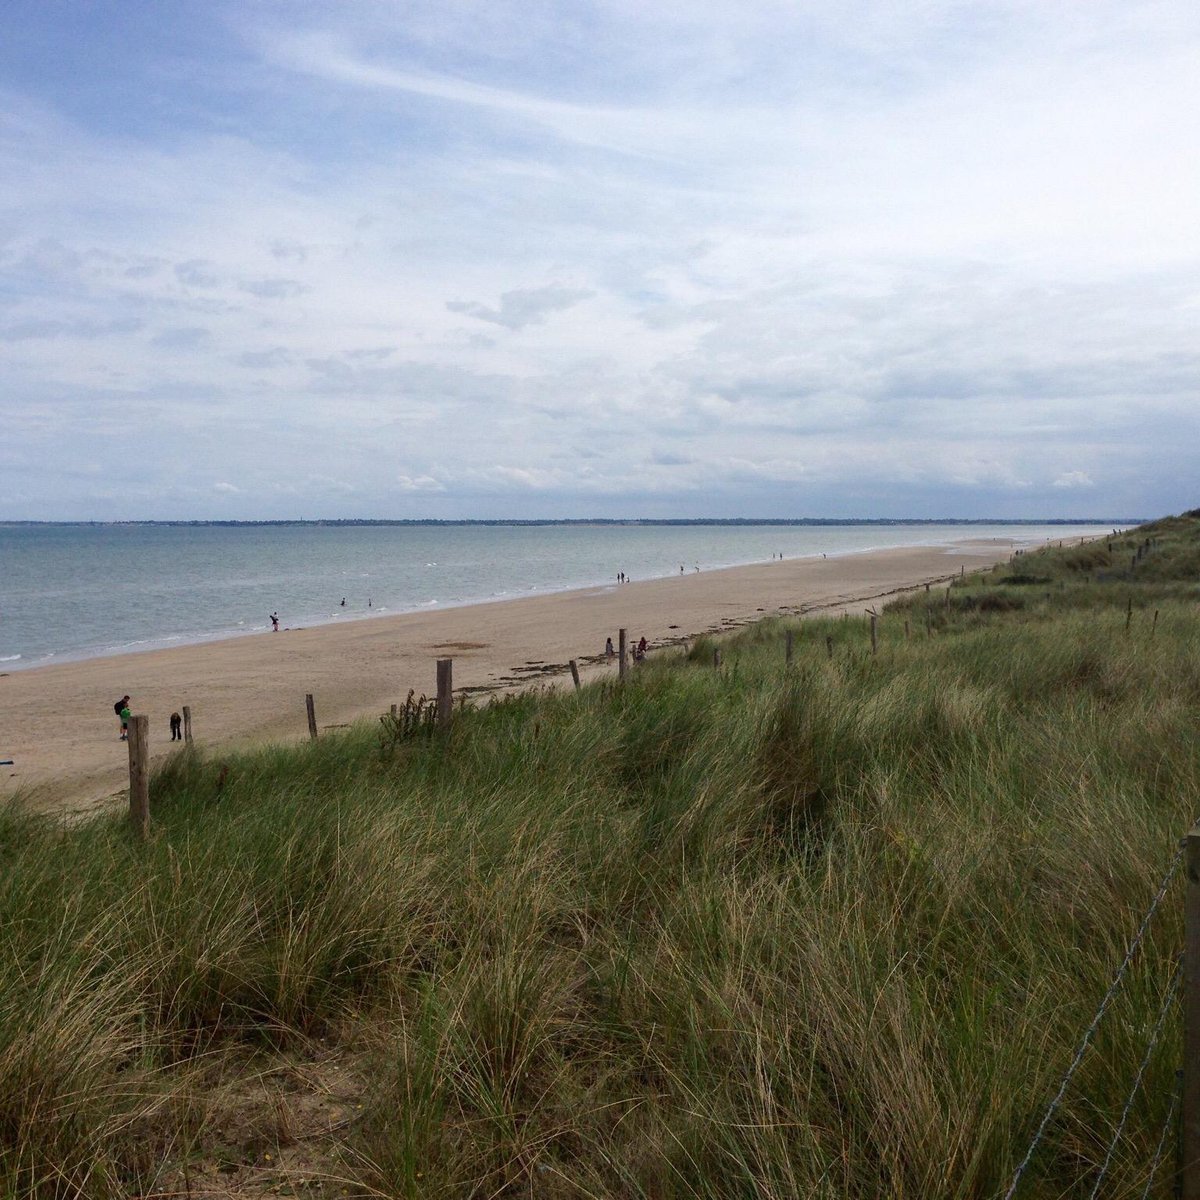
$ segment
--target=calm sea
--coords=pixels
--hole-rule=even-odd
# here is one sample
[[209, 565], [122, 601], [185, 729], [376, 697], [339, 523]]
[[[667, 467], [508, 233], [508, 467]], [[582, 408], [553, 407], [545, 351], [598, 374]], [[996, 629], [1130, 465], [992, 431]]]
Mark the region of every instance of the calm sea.
[[1109, 527], [1077, 525], [699, 526], [620, 525], [331, 527], [327, 526], [0, 526], [0, 672], [79, 658], [224, 638], [269, 629], [269, 613], [277, 611], [285, 628], [615, 583], [618, 570], [636, 580], [759, 561], [781, 553], [787, 558], [917, 544], [944, 544], [965, 538], [1015, 537], [1025, 544], [1105, 533]]

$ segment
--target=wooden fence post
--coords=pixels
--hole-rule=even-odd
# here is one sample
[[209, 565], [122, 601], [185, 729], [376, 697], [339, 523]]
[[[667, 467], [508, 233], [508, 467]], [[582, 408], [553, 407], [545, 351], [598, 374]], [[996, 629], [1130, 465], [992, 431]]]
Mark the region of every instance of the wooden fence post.
[[1130, 629], [1132, 614], [1132, 598], [1130, 597], [1127, 603], [1127, 612], [1125, 626], [1125, 632], [1127, 635], [1130, 631]]
[[128, 736], [128, 748], [130, 791], [130, 816], [133, 830], [138, 839], [145, 840], [149, 830], [149, 718], [145, 714], [130, 717]]
[[581, 684], [577, 662], [574, 658], [569, 661], [569, 666], [574, 684], [575, 690], [580, 690]]
[[618, 673], [620, 680], [625, 677], [627, 666], [627, 632], [625, 628], [619, 628], [619, 635], [618, 666]]
[[825, 641], [826, 641], [827, 655], [829, 659], [833, 659], [833, 641], [832, 636], [827, 635]]
[[185, 744], [191, 744], [193, 739], [192, 732], [191, 711], [189, 705], [184, 705], [182, 708], [183, 729]]
[[713, 663], [714, 669], [719, 669], [721, 664], [721, 652], [719, 647], [714, 647], [713, 656]]
[[794, 649], [794, 632], [791, 630], [787, 630], [785, 640], [785, 665], [789, 667], [792, 665]]
[[905, 637], [906, 641], [910, 639], [910, 625], [908, 620], [905, 620], [904, 625], [904, 629]]
[[873, 656], [877, 655], [877, 615], [871, 612], [870, 619], [871, 652]]
[[1200, 1200], [1200, 826], [1195, 826], [1186, 835], [1185, 951], [1184, 957], [1183, 1004], [1184, 1027], [1180, 1165], [1183, 1200]]
[[309, 734], [311, 739], [316, 739], [318, 735], [313, 694], [310, 693], [306, 695], [306, 705]]
[[437, 708], [439, 725], [444, 729], [449, 729], [452, 720], [453, 702], [452, 673], [452, 659], [439, 659], [437, 663]]

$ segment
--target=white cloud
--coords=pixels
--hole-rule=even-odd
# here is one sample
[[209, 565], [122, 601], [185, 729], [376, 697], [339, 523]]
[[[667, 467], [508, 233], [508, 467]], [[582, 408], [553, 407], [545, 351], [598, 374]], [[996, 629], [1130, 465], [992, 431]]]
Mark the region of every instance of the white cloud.
[[24, 470], [21, 515], [106, 515], [109, 503], [82, 465], [100, 462], [100, 478], [122, 473], [121, 414], [139, 412], [157, 440], [144, 496], [179, 495], [194, 508], [215, 478], [236, 478], [249, 516], [322, 464], [308, 496], [337, 514], [352, 500], [367, 515], [387, 515], [397, 501], [476, 506], [553, 515], [573, 496], [593, 497], [596, 512], [659, 494], [696, 513], [717, 493], [780, 512], [861, 502], [904, 513], [944, 495], [994, 511], [1051, 513], [1096, 503], [1090, 480], [1101, 477], [1115, 516], [1190, 505], [1187, 470], [1166, 470], [1199, 435], [1200, 354], [1195, 347], [1200, 231], [1193, 218], [1200, 158], [1185, 115], [1200, 108], [1200, 15], [1185, 3], [1072, 9], [1013, 0], [954, 3], [643, 6], [608, 0], [585, 17], [573, 8], [494, 5], [472, 14], [419, 0], [399, 14], [385, 6], [299, 7], [273, 27], [270, 8], [225, 14], [254, 37], [204, 66], [205, 91], [178, 77], [170, 114], [123, 127], [115, 111], [95, 122], [49, 81], [38, 95], [7, 97], [0, 123], [0, 339], [5, 471]]
[[1084, 471], [1070, 471], [1059, 475], [1053, 482], [1052, 487], [1064, 489], [1089, 488], [1094, 486], [1093, 479]]

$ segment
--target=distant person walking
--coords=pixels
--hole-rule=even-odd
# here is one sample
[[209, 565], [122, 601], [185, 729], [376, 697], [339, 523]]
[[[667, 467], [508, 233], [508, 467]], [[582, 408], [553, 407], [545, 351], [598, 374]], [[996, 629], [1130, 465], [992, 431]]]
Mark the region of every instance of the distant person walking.
[[279, 632], [279, 618], [277, 612], [273, 612], [270, 616], [271, 623], [273, 632]]
[[120, 722], [120, 740], [127, 740], [128, 724], [130, 713], [128, 705], [130, 699], [129, 695], [125, 695], [114, 703], [114, 710]]
[[177, 712], [173, 712], [170, 716], [169, 720], [171, 741], [183, 740], [182, 727], [182, 716]]
[[606, 638], [605, 655], [606, 659], [611, 661], [615, 654], [612, 638], [610, 636]]

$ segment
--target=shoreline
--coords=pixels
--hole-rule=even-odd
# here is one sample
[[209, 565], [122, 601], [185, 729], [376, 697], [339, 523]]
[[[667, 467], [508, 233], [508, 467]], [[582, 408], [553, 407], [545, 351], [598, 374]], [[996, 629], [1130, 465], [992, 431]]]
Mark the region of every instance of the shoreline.
[[308, 735], [304, 695], [314, 693], [318, 725], [327, 729], [383, 712], [410, 690], [433, 693], [435, 658], [453, 657], [456, 691], [472, 695], [520, 688], [568, 677], [567, 660], [576, 658], [586, 679], [613, 669], [603, 659], [604, 640], [626, 626], [633, 642], [644, 634], [655, 649], [730, 630], [765, 616], [860, 611], [877, 599], [1007, 560], [1020, 539], [967, 540], [754, 563], [701, 572], [376, 616], [33, 666], [0, 675], [0, 756], [15, 763], [0, 770], [0, 798], [18, 793], [37, 810], [67, 813], [87, 811], [122, 789], [127, 778], [126, 746], [118, 740], [112, 700], [129, 692], [133, 712], [149, 714], [153, 760], [168, 755], [167, 717], [189, 704], [198, 745], [212, 750], [298, 740]]

